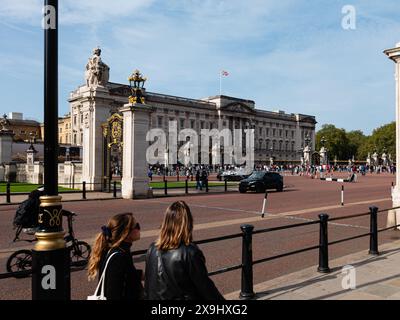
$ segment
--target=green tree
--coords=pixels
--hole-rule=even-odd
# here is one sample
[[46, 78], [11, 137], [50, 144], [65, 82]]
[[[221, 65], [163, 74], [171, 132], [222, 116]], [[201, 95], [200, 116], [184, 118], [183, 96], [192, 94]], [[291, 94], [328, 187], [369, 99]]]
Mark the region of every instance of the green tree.
[[373, 154], [371, 153], [376, 152], [381, 155], [384, 151], [388, 154], [392, 154], [391, 155], [392, 160], [395, 160], [396, 154], [396, 126], [395, 121], [391, 123], [387, 124], [378, 128], [373, 131], [372, 135], [368, 137], [360, 147], [359, 152], [361, 159], [365, 159], [369, 153]]
[[356, 131], [351, 131], [346, 134], [349, 142], [347, 158], [352, 158], [354, 155], [355, 159], [365, 159], [365, 157], [363, 158], [359, 152], [361, 146], [365, 143], [368, 138], [365, 136], [361, 130], [354, 130]]
[[345, 160], [349, 159], [348, 156], [350, 152], [349, 149], [349, 140], [344, 129], [340, 129], [331, 124], [326, 124], [316, 133], [316, 151], [320, 150], [322, 146], [321, 141], [322, 138], [326, 139], [325, 146], [328, 150], [328, 157], [329, 161], [333, 161], [336, 155], [338, 160]]

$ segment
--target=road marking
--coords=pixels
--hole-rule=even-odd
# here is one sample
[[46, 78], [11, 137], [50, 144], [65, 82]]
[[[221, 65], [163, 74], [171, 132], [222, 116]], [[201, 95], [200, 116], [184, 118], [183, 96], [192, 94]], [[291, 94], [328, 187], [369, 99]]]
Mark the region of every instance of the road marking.
[[[244, 218], [203, 223], [194, 226], [195, 231], [213, 228], [216, 228], [262, 221], [265, 220], [270, 220], [278, 218], [299, 219], [306, 219], [308, 218], [293, 217], [293, 216], [302, 214], [342, 208], [342, 205], [334, 205], [322, 207], [305, 209], [286, 212], [273, 214], [269, 213], [264, 219], [260, 218], [260, 211], [252, 211], [219, 207], [211, 207], [203, 205], [190, 204], [191, 207], [195, 207], [204, 208], [227, 211], [240, 212], [254, 214], [258, 214], [255, 216]], [[24, 249], [31, 249], [33, 246], [21, 246], [21, 247], [2, 249], [0, 251], [0, 258], [8, 257], [13, 252]], [[377, 199], [350, 203], [346, 203], [346, 207], [388, 201], [392, 198], [384, 198], [382, 199]], [[159, 232], [158, 228], [141, 232], [141, 238], [156, 237]], [[367, 229], [367, 227], [343, 224], [335, 223], [329, 223], [334, 225]], [[92, 245], [96, 236], [90, 238], [80, 239], [79, 240], [87, 242]], [[170, 204], [170, 202], [153, 200], [151, 201], [166, 204]]]

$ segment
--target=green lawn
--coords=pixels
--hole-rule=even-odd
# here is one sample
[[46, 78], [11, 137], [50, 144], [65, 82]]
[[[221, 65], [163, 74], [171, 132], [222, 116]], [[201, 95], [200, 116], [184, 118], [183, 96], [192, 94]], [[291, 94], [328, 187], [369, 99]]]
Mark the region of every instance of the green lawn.
[[[27, 193], [32, 191], [36, 189], [41, 185], [30, 184], [24, 183], [11, 183], [11, 193]], [[0, 193], [6, 193], [6, 183], [0, 183]], [[59, 187], [59, 192], [66, 191], [70, 191], [75, 189], [63, 188], [65, 187]]]

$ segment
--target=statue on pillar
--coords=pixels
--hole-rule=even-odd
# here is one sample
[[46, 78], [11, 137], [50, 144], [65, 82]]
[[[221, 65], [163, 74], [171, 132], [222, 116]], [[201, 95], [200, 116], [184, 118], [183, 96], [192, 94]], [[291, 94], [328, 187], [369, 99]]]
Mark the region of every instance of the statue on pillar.
[[0, 123], [1, 127], [0, 131], [7, 131], [7, 132], [11, 130], [7, 127], [10, 125], [10, 121], [8, 119], [7, 115], [5, 114], [4, 113], [3, 118], [0, 119]]
[[382, 164], [383, 166], [387, 166], [388, 164], [387, 154], [384, 152], [383, 151], [382, 158]]
[[371, 156], [369, 152], [366, 160], [366, 164], [369, 166], [371, 166]]
[[89, 60], [86, 66], [85, 78], [87, 87], [91, 87], [104, 86], [108, 83], [109, 79], [109, 72], [110, 68], [106, 64], [102, 62], [101, 55], [101, 48], [97, 48], [93, 50], [93, 56]]
[[373, 155], [372, 154], [373, 164], [374, 166], [378, 166], [379, 165], [379, 161], [377, 152], [375, 151]]
[[310, 155], [311, 151], [309, 144], [311, 140], [308, 135], [307, 135], [305, 139], [305, 143], [306, 145], [303, 151], [304, 163], [306, 165], [310, 165], [311, 163]]

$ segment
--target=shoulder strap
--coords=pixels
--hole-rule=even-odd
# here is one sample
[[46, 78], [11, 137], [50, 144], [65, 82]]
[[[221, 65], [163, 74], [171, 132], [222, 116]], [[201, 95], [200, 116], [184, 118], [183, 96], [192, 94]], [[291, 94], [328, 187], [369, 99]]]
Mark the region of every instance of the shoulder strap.
[[108, 264], [113, 256], [119, 252], [113, 252], [107, 259], [106, 264], [102, 273], [101, 277], [100, 277], [98, 285], [95, 291], [95, 294], [96, 296], [99, 290], [101, 285], [101, 296], [104, 297], [104, 288], [105, 276]]

